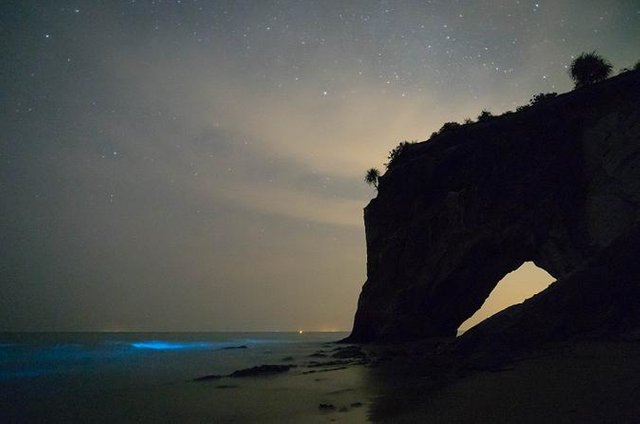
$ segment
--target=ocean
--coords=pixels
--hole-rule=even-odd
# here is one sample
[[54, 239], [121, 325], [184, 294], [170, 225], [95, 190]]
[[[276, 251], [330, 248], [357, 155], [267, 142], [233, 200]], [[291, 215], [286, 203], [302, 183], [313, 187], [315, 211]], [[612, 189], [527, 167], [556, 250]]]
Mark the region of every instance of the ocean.
[[[364, 395], [356, 389], [364, 385], [359, 367], [314, 378], [301, 371], [309, 361], [309, 355], [319, 351], [330, 352], [334, 347], [331, 343], [345, 337], [347, 333], [8, 333], [0, 334], [0, 422], [297, 422], [328, 422], [330, 417], [317, 412], [319, 403], [332, 401], [331, 393], [351, 393], [349, 398], [333, 397], [345, 403], [363, 402]], [[290, 364], [299, 366], [282, 376], [244, 379], [224, 379], [211, 382], [194, 382], [194, 378], [214, 374], [222, 375], [261, 364]], [[341, 415], [342, 420], [357, 422], [365, 418], [360, 409]]]

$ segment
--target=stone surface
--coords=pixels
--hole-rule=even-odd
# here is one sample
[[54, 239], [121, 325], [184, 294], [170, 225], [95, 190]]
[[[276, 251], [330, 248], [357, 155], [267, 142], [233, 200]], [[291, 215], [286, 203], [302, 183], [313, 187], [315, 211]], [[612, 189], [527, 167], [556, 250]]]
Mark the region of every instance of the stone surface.
[[203, 382], [217, 380], [226, 377], [236, 378], [253, 377], [266, 376], [288, 372], [290, 369], [295, 367], [295, 365], [260, 365], [249, 368], [237, 370], [227, 375], [207, 375], [196, 378], [192, 381]]
[[[571, 92], [525, 110], [445, 132], [429, 141], [408, 146], [380, 179], [378, 196], [365, 208], [367, 251], [367, 279], [360, 296], [350, 342], [389, 342], [431, 337], [454, 337], [459, 325], [478, 310], [500, 279], [526, 261], [532, 261], [559, 280], [548, 291], [562, 290], [564, 298], [572, 294], [579, 300], [585, 287], [571, 281], [570, 275], [584, 266], [635, 225], [640, 217], [640, 72], [629, 72], [596, 85]], [[555, 319], [571, 322], [574, 309], [556, 311]], [[606, 285], [608, 281], [603, 274], [601, 280], [584, 280], [593, 285]], [[528, 308], [543, 308], [535, 298], [525, 303]], [[606, 312], [601, 310], [595, 321], [608, 319]], [[621, 307], [612, 300], [609, 306], [614, 309]]]
[[216, 380], [220, 379], [224, 377], [223, 375], [215, 375], [211, 374], [213, 375], [207, 375], [200, 377], [194, 379], [193, 381], [199, 381], [197, 382], [204, 381], [209, 381]]
[[229, 375], [229, 377], [236, 378], [261, 376], [277, 374], [287, 372], [294, 366], [292, 365], [262, 365], [249, 368], [235, 371]]
[[240, 345], [242, 346], [231, 346], [222, 348], [222, 350], [233, 350], [244, 349], [248, 349], [248, 346], [244, 345]]

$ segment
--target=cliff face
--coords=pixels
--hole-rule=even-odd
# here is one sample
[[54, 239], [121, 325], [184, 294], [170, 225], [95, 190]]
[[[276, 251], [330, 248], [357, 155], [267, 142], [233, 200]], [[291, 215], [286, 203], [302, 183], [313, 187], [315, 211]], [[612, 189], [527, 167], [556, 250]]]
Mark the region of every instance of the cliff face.
[[640, 72], [629, 72], [600, 84], [566, 94], [518, 113], [513, 113], [446, 132], [429, 141], [409, 146], [380, 180], [378, 196], [365, 208], [368, 278], [360, 296], [350, 341], [357, 342], [406, 340], [427, 337], [454, 336], [459, 325], [478, 310], [500, 279], [526, 261], [532, 261], [559, 280], [552, 287], [564, 285], [571, 273], [583, 267], [640, 221]]

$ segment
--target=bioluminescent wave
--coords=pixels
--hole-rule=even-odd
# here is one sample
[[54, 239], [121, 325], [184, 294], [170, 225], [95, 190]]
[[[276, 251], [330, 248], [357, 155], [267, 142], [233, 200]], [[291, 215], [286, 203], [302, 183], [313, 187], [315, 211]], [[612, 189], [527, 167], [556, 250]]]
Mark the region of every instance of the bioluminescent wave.
[[140, 349], [163, 350], [172, 350], [195, 349], [209, 349], [220, 348], [220, 345], [216, 343], [204, 342], [172, 342], [156, 340], [151, 341], [135, 342], [129, 344], [133, 347]]

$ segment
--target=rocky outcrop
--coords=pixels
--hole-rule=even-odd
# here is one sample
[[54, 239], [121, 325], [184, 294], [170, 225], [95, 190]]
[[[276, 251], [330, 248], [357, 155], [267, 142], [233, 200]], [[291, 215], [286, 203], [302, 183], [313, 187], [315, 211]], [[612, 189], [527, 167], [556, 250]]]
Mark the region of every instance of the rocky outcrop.
[[[429, 337], [454, 336], [459, 325], [478, 310], [500, 279], [526, 261], [532, 261], [559, 280], [547, 291], [562, 291], [564, 300], [572, 294], [579, 300], [585, 287], [573, 282], [571, 275], [598, 256], [619, 237], [628, 233], [640, 221], [640, 72], [629, 72], [597, 85], [568, 93], [517, 113], [512, 113], [445, 132], [429, 141], [408, 146], [380, 179], [378, 196], [365, 208], [367, 251], [367, 280], [360, 296], [352, 334], [348, 342], [397, 341]], [[557, 310], [554, 319], [570, 321], [575, 309]], [[535, 299], [524, 303], [530, 309], [542, 308]], [[607, 285], [607, 280], [588, 279], [590, 285]], [[607, 320], [609, 315], [603, 312], [593, 320]], [[613, 299], [610, 308], [629, 306], [623, 301], [617, 307]]]
[[260, 365], [249, 368], [237, 370], [228, 375], [219, 375], [215, 374], [202, 376], [193, 380], [198, 382], [217, 380], [226, 377], [236, 378], [253, 377], [268, 376], [288, 372], [290, 369], [296, 367], [293, 365]]

